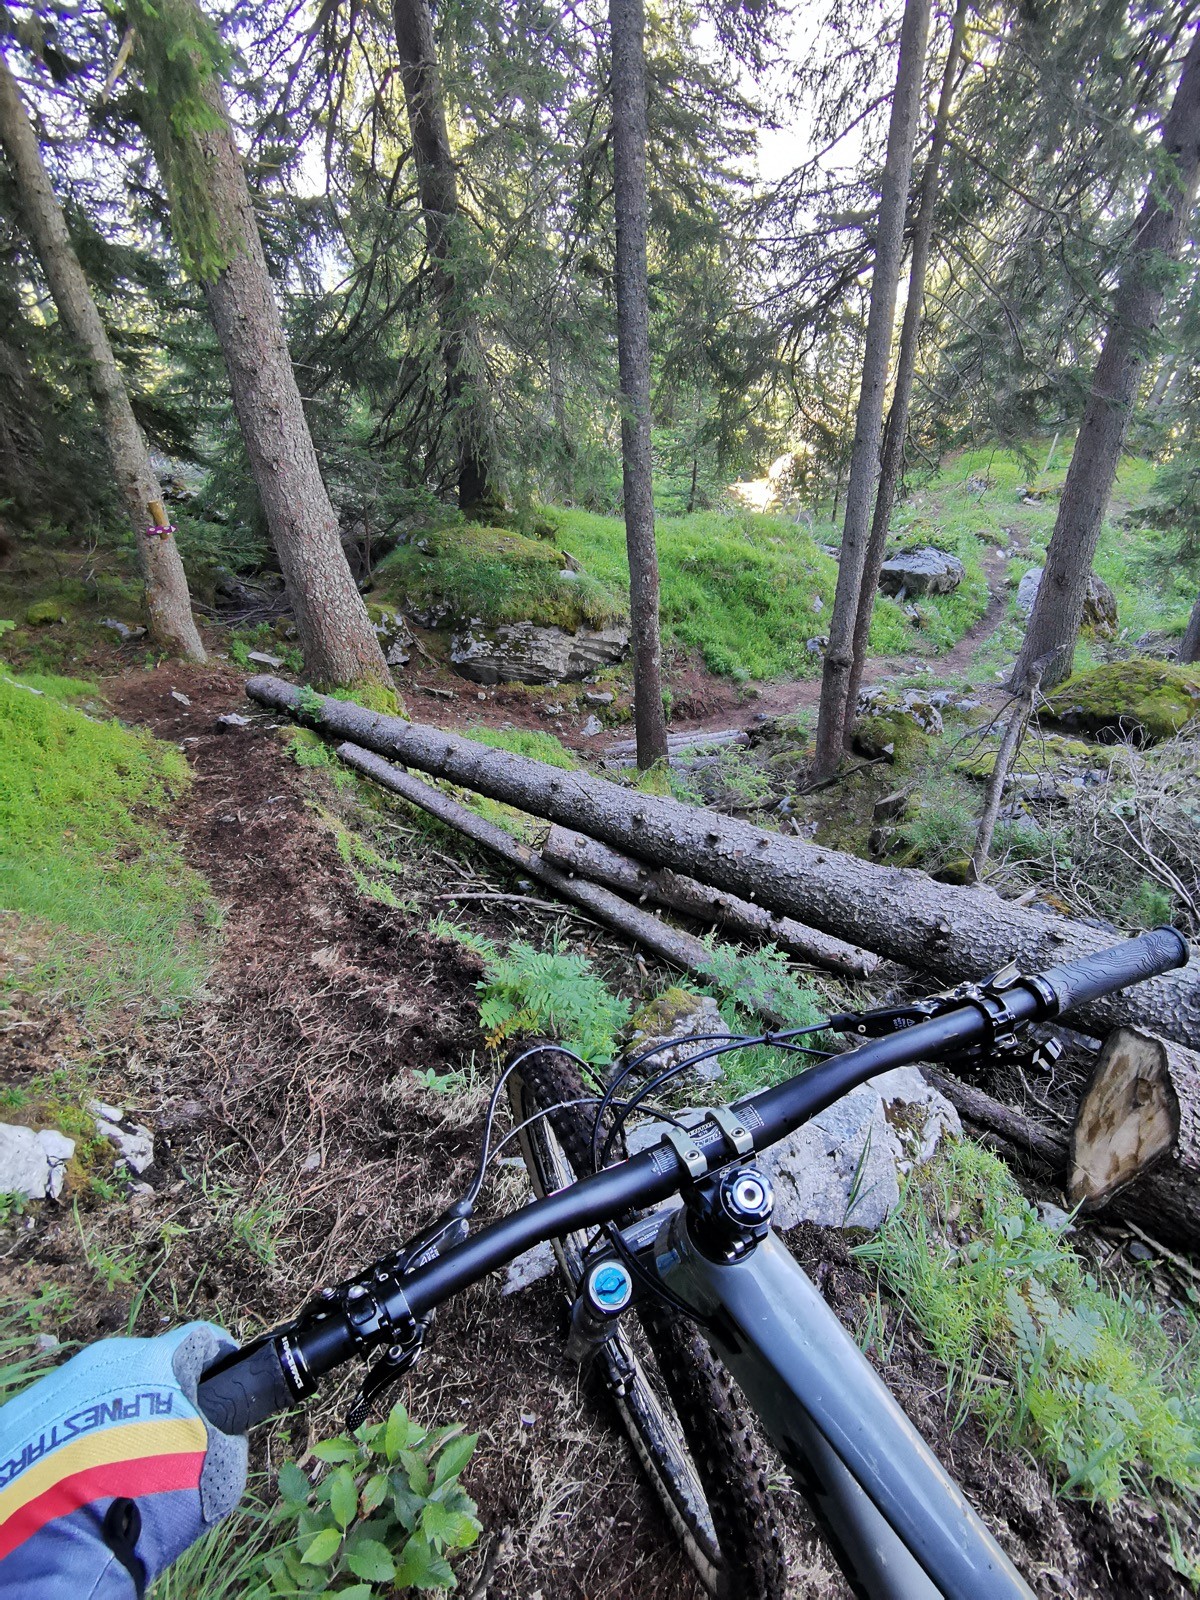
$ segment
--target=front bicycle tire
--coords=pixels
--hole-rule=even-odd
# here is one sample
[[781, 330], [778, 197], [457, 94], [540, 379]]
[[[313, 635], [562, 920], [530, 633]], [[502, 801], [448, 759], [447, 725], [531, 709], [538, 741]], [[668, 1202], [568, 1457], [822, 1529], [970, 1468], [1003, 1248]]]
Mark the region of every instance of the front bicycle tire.
[[[763, 1466], [756, 1449], [750, 1419], [733, 1390], [732, 1381], [694, 1325], [660, 1302], [649, 1300], [622, 1318], [618, 1331], [601, 1348], [598, 1361], [623, 1424], [687, 1556], [709, 1594], [729, 1600], [783, 1600], [787, 1572]], [[534, 1192], [540, 1197], [564, 1187], [591, 1170], [592, 1109], [575, 1103], [587, 1095], [575, 1064], [549, 1044], [524, 1060], [509, 1079], [510, 1099], [518, 1125], [529, 1122], [518, 1138]], [[573, 1300], [577, 1292], [587, 1240], [581, 1233], [553, 1241], [559, 1269]]]

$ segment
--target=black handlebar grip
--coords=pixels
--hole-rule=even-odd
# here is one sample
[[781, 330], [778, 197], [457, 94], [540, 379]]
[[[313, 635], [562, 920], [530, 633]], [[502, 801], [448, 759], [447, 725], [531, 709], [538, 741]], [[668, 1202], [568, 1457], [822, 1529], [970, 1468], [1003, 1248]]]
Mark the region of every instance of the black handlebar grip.
[[243, 1434], [251, 1426], [271, 1416], [291, 1409], [297, 1402], [283, 1369], [275, 1340], [269, 1339], [242, 1355], [237, 1355], [226, 1365], [202, 1378], [198, 1388], [197, 1404], [204, 1415], [219, 1430], [228, 1434]]
[[1164, 926], [1121, 944], [1095, 953], [1076, 962], [1049, 970], [1041, 974], [1042, 981], [1052, 988], [1057, 998], [1059, 1014], [1135, 983], [1187, 964], [1190, 953], [1187, 939], [1173, 927]]

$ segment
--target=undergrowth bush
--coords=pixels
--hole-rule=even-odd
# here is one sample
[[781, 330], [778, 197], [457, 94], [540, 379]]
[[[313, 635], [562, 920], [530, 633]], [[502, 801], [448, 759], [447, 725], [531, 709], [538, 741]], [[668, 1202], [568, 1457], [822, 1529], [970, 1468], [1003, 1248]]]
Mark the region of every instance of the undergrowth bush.
[[1111, 1503], [1128, 1489], [1161, 1483], [1188, 1494], [1200, 1490], [1200, 1401], [1193, 1382], [1200, 1337], [1194, 1318], [1175, 1337], [1149, 1303], [1121, 1289], [1105, 1289], [1065, 1242], [1060, 1229], [1040, 1219], [1001, 1161], [972, 1142], [953, 1143], [919, 1181], [909, 1181], [901, 1205], [857, 1254], [877, 1264], [885, 1284], [902, 1302], [949, 1375], [950, 1390], [1008, 1444], [1027, 1447], [1057, 1466], [1064, 1491]]
[[205, 930], [216, 922], [217, 908], [202, 878], [184, 866], [178, 846], [161, 832], [157, 819], [188, 782], [189, 769], [178, 749], [112, 721], [86, 716], [63, 702], [90, 690], [86, 683], [42, 677], [26, 681], [0, 670], [0, 906], [51, 931], [34, 980], [89, 1009], [134, 997], [172, 1006], [192, 992], [204, 973], [209, 939]]
[[614, 1059], [616, 1036], [629, 1018], [628, 1003], [611, 993], [585, 957], [566, 952], [554, 945], [549, 951], [540, 951], [524, 941], [517, 941], [503, 954], [491, 946], [482, 951], [488, 971], [477, 987], [481, 997], [480, 1020], [490, 1046], [498, 1048], [509, 1039], [531, 1034], [550, 1033], [590, 1063], [606, 1063]]

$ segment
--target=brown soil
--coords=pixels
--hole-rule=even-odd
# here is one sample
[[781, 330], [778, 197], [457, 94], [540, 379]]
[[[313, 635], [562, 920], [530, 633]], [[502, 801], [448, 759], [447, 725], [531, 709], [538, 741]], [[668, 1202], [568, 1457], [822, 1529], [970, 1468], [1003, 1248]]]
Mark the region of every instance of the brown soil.
[[[171, 820], [190, 864], [207, 875], [226, 911], [219, 949], [206, 992], [174, 1020], [118, 1017], [97, 1034], [30, 997], [19, 1027], [0, 1034], [0, 1077], [21, 1083], [58, 1066], [88, 1073], [89, 1087], [158, 1131], [151, 1192], [105, 1201], [77, 1185], [78, 1219], [68, 1205], [41, 1207], [0, 1254], [0, 1293], [46, 1289], [58, 1297], [46, 1323], [63, 1337], [85, 1339], [128, 1328], [146, 1335], [185, 1316], [212, 1316], [243, 1336], [285, 1319], [316, 1285], [345, 1276], [410, 1234], [462, 1188], [478, 1144], [490, 1065], [477, 1028], [475, 959], [424, 931], [429, 912], [481, 875], [464, 857], [442, 854], [438, 835], [405, 827], [405, 812], [387, 812], [412, 872], [403, 887], [423, 908], [407, 915], [357, 895], [320, 808], [346, 808], [323, 775], [299, 771], [265, 717], [228, 734], [214, 730], [220, 712], [247, 711], [240, 675], [175, 667], [129, 673], [105, 685], [116, 712], [183, 746], [196, 778]], [[490, 1280], [443, 1310], [428, 1353], [398, 1392], [421, 1422], [460, 1420], [481, 1438], [466, 1477], [487, 1531], [460, 1571], [464, 1593], [500, 1600], [692, 1600], [698, 1592], [603, 1401], [562, 1355], [560, 1295], [547, 1283], [507, 1300]], [[987, 1445], [974, 1425], [949, 1429], [941, 1369], [906, 1332], [888, 1353], [887, 1379], [1043, 1596], [1171, 1596], [1187, 1592], [1162, 1559], [1162, 1530], [1056, 1501], [1044, 1471]], [[790, 1240], [846, 1322], [857, 1324], [874, 1289], [834, 1235], [802, 1228]], [[356, 1380], [350, 1373], [308, 1410], [260, 1437], [259, 1456], [276, 1463], [338, 1427]], [[846, 1594], [789, 1494], [784, 1497], [796, 1597]], [[492, 1211], [519, 1203], [517, 1180], [505, 1169], [489, 1193]], [[529, 697], [473, 702], [529, 725]], [[453, 1093], [424, 1086], [414, 1073], [466, 1071]], [[472, 1588], [494, 1556], [490, 1580]], [[492, 931], [474, 906], [472, 925]]]

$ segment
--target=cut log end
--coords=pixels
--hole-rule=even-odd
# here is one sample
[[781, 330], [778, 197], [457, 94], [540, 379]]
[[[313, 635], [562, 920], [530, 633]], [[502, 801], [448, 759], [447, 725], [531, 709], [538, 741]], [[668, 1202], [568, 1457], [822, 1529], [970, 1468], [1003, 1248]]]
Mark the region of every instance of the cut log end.
[[1180, 1098], [1172, 1073], [1171, 1054], [1192, 1055], [1140, 1029], [1125, 1026], [1110, 1034], [1102, 1047], [1093, 1076], [1080, 1102], [1070, 1144], [1069, 1199], [1089, 1209], [1097, 1208], [1177, 1146], [1181, 1124]]

